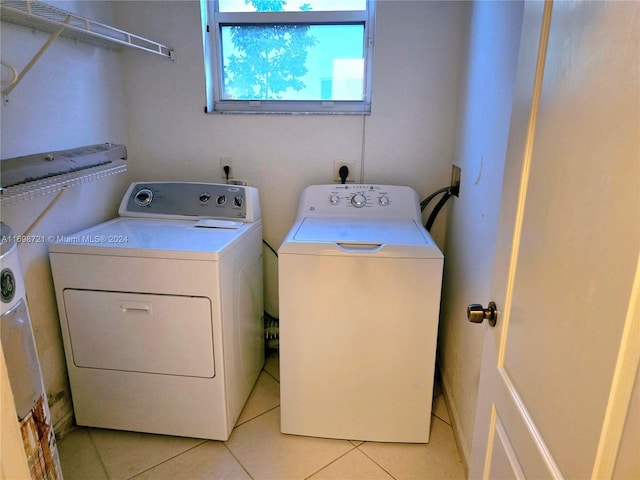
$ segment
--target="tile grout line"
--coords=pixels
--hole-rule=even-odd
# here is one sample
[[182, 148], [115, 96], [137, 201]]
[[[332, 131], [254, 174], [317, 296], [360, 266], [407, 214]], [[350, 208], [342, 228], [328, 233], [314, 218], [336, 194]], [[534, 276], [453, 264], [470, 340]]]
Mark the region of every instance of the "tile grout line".
[[84, 427], [89, 437], [91, 444], [95, 451], [101, 466], [104, 472], [107, 479], [108, 479], [112, 478], [107, 470], [106, 466], [102, 457], [102, 455], [95, 442], [91, 433], [91, 428], [85, 427]]
[[274, 410], [275, 409], [280, 407], [280, 404], [277, 405], [266, 410], [250, 418], [245, 420], [241, 423], [237, 424], [234, 426], [232, 431], [241, 426], [245, 425], [250, 422]]
[[254, 478], [247, 469], [242, 463], [236, 456], [232, 450], [227, 446], [227, 441], [223, 442], [222, 443], [226, 450], [227, 450], [237, 463], [246, 473], [250, 479], [254, 480]]
[[431, 414], [431, 415], [444, 423], [450, 427], [452, 427], [452, 424], [447, 421], [434, 413], [433, 411]]
[[127, 477], [127, 480], [135, 479], [144, 473], [170, 461], [171, 461], [192, 450], [208, 442], [214, 440], [209, 440], [201, 439], [202, 441], [183, 451], [177, 454], [162, 461], [157, 464], [143, 470], [133, 475], [134, 476]]
[[[249, 422], [274, 409], [280, 406], [279, 397], [278, 398], [278, 403], [276, 406], [271, 408], [252, 417], [247, 419], [240, 423], [236, 423], [233, 428], [234, 429]], [[273, 379], [279, 386], [280, 382], [263, 367], [260, 373], [264, 373]], [[249, 397], [253, 394], [253, 390], [252, 390]], [[247, 403], [245, 402], [245, 408]], [[257, 385], [257, 379], [256, 382]], [[254, 387], [255, 389], [255, 384]], [[242, 410], [241, 413], [242, 415]]]
[[356, 447], [358, 450], [376, 465], [380, 468], [386, 473], [394, 480], [397, 478], [381, 465], [374, 459], [365, 452], [359, 448], [363, 445], [366, 445], [367, 442], [363, 442], [360, 446]]
[[270, 376], [273, 380], [279, 384], [280, 384], [280, 381], [277, 379], [270, 373], [266, 370], [263, 370], [263, 372]]
[[[229, 447], [227, 444], [228, 440], [221, 442], [224, 447], [230, 454], [242, 469], [248, 475], [250, 479], [254, 479], [254, 478], [240, 460]], [[234, 425], [232, 432], [237, 428], [241, 426], [245, 425], [254, 420], [280, 407], [279, 401], [277, 405], [253, 417], [246, 420], [239, 424]], [[276, 382], [279, 384], [280, 382], [263, 367], [262, 371], [268, 375]]]
[[[433, 404], [435, 403], [435, 399], [444, 394], [442, 393], [440, 393], [432, 398], [432, 410], [431, 414], [435, 417], [442, 421], [446, 424], [452, 427], [452, 424], [439, 416], [434, 413], [436, 412], [433, 412]], [[446, 400], [445, 402], [445, 408], [447, 408], [447, 414], [448, 412], [448, 407], [446, 404]]]
[[436, 418], [444, 423], [450, 427], [452, 427], [452, 424], [451, 424], [437, 415], [433, 413], [432, 412], [432, 416]]
[[328, 463], [309, 475], [305, 477], [304, 476], [304, 480], [308, 480], [309, 479], [318, 473], [336, 462], [348, 454], [357, 449], [356, 445], [351, 444], [353, 448], [350, 449], [344, 453]]
[[[280, 383], [279, 379], [276, 379], [263, 365], [263, 367], [262, 371], [269, 375], [271, 378], [279, 384], [281, 384]], [[279, 361], [278, 363], [278, 369], [279, 367]], [[265, 364], [266, 366], [266, 362], [265, 360]]]
[[[227, 445], [228, 440], [221, 442], [226, 449], [232, 456], [234, 459], [247, 474], [251, 479], [255, 479], [254, 478], [240, 460], [234, 453], [231, 448]], [[235, 425], [233, 429], [234, 430], [239, 427], [246, 425], [252, 421], [280, 407], [279, 403], [278, 405], [267, 410], [249, 419], [238, 425]]]

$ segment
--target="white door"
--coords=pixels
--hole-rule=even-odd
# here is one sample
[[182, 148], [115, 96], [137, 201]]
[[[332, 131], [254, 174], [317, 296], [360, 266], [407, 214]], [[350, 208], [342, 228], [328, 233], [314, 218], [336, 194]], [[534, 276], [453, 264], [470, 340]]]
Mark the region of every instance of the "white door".
[[[501, 213], [490, 298], [476, 301], [495, 300], [500, 314], [495, 328], [485, 325], [485, 341], [470, 467], [470, 478], [616, 478], [616, 455], [625, 420], [630, 398], [637, 370], [640, 345], [639, 317], [640, 185], [640, 2], [577, 2], [559, 1], [554, 3], [526, 2], [501, 206]], [[630, 450], [637, 464], [637, 445]]]

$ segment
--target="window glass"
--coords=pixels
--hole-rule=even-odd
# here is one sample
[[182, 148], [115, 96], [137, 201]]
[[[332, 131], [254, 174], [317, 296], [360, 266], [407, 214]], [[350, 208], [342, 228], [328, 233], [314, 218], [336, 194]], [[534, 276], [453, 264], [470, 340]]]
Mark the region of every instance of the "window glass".
[[203, 32], [207, 89], [207, 111], [231, 112], [320, 113], [370, 113], [371, 89], [374, 7], [373, 0], [228, 0], [210, 1], [202, 0]]
[[226, 12], [275, 11], [298, 11], [302, 10], [323, 11], [362, 11], [366, 10], [366, 0], [290, 0], [286, 1], [278, 0], [258, 0], [254, 1], [236, 0], [219, 0], [219, 12]]
[[221, 27], [224, 81], [222, 99], [271, 100], [349, 100], [362, 101], [364, 97], [364, 64], [363, 25], [287, 25], [269, 26], [253, 25], [243, 26]]

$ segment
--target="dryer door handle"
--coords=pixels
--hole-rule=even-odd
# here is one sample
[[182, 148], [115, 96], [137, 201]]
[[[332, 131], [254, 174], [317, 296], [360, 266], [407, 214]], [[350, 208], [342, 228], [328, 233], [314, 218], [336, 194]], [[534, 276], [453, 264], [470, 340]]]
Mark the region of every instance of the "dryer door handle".
[[143, 312], [148, 314], [152, 314], [152, 304], [149, 302], [124, 301], [120, 301], [119, 305], [122, 312], [125, 313], [132, 311], [135, 312]]
[[384, 244], [380, 243], [358, 243], [340, 242], [336, 242], [336, 244], [341, 251], [352, 253], [373, 253], [377, 252], [381, 250]]

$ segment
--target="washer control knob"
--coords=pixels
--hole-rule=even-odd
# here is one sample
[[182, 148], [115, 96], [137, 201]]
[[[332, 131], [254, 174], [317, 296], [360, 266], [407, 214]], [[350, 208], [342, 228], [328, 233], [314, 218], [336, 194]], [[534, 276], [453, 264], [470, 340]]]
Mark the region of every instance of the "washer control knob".
[[199, 198], [200, 202], [205, 203], [207, 203], [210, 199], [211, 198], [210, 194], [205, 192], [206, 193], [202, 193]]
[[353, 195], [351, 199], [351, 203], [354, 207], [359, 208], [363, 208], [366, 204], [366, 197], [363, 195], [358, 193], [358, 194]]
[[234, 199], [234, 206], [239, 207], [241, 207], [243, 204], [243, 197], [239, 196], [235, 196]]
[[149, 189], [145, 188], [140, 190], [136, 193], [134, 198], [137, 205], [144, 207], [148, 206], [152, 202], [153, 198], [153, 192]]
[[331, 205], [335, 205], [339, 204], [340, 198], [338, 195], [332, 194], [329, 198], [329, 202]]
[[384, 195], [383, 195], [379, 197], [378, 200], [379, 205], [384, 206], [385, 206], [389, 205], [390, 202], [388, 197]]
[[218, 195], [216, 199], [216, 204], [219, 205], [223, 205], [226, 203], [226, 199], [225, 195]]

